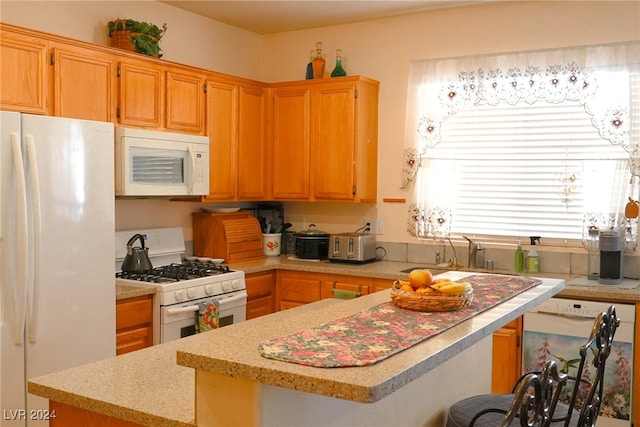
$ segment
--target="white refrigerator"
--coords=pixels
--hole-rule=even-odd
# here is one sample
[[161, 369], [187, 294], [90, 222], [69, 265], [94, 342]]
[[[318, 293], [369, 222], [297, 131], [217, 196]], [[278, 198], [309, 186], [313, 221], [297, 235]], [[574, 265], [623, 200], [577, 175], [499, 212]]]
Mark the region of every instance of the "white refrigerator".
[[30, 115], [0, 111], [0, 380], [1, 426], [47, 426], [48, 400], [27, 393], [27, 379], [110, 357], [115, 355], [115, 282], [113, 266], [115, 225], [114, 186], [114, 126], [110, 123]]

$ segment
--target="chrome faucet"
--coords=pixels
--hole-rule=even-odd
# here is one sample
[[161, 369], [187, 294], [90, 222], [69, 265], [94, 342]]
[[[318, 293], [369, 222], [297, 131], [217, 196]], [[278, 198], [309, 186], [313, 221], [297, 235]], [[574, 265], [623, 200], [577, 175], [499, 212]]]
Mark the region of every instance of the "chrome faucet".
[[467, 268], [477, 268], [476, 263], [476, 257], [477, 251], [479, 244], [477, 244], [469, 238], [465, 235], [461, 236], [469, 242], [468, 247], [468, 263]]

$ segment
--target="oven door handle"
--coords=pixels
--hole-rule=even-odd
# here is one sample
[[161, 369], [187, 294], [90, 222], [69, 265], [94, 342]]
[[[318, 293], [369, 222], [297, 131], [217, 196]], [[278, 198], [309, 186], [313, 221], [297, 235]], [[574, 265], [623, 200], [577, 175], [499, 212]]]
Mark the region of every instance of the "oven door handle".
[[169, 315], [174, 315], [187, 312], [194, 312], [199, 310], [199, 305], [191, 305], [182, 307], [174, 308], [167, 308], [165, 312]]
[[245, 299], [247, 298], [247, 292], [243, 292], [239, 294], [225, 299], [218, 300], [218, 301], [222, 307], [222, 305]]

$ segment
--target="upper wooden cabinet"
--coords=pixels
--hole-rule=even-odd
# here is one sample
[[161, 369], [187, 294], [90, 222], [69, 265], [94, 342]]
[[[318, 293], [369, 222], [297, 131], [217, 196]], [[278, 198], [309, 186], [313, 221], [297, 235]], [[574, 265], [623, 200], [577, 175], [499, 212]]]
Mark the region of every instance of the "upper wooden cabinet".
[[119, 90], [118, 99], [118, 122], [123, 125], [159, 128], [163, 128], [164, 108], [165, 69], [155, 64], [140, 60], [127, 59], [119, 61], [118, 68], [118, 84]]
[[28, 113], [47, 114], [48, 64], [48, 40], [1, 28], [0, 36], [0, 109]]
[[167, 129], [192, 133], [203, 135], [205, 131], [205, 76], [199, 73], [182, 70], [168, 69], [166, 72], [166, 121], [165, 125]]
[[45, 114], [66, 117], [110, 122], [114, 120], [115, 106], [115, 55], [100, 49], [93, 49], [71, 41], [67, 43], [54, 39], [49, 40], [32, 35], [30, 31], [5, 27], [0, 30], [0, 70], [2, 77], [0, 81], [0, 108], [26, 113]]
[[57, 116], [110, 122], [114, 121], [115, 111], [116, 88], [115, 69], [116, 59], [115, 55], [81, 47], [51, 42], [50, 64], [52, 71], [51, 98], [53, 102], [53, 115]]
[[357, 76], [273, 84], [271, 95], [272, 112], [271, 127], [271, 139], [274, 169], [272, 186], [273, 198], [280, 200], [301, 200], [377, 202], [377, 178], [378, 82], [364, 77]]
[[311, 92], [309, 88], [301, 85], [283, 85], [271, 89], [271, 107], [270, 146], [272, 171], [270, 175], [272, 180], [271, 195], [275, 200], [305, 200], [310, 198], [310, 120]]
[[138, 54], [0, 23], [0, 108], [14, 111], [111, 122], [124, 126], [207, 135], [210, 139], [210, 194], [200, 200], [206, 202], [235, 201], [330, 201], [375, 203], [377, 198], [378, 102], [378, 82], [362, 76], [354, 76], [269, 84], [174, 63]]
[[189, 71], [166, 67], [149, 60], [140, 60], [128, 58], [119, 61], [118, 66], [119, 91], [118, 102], [118, 122], [123, 125], [187, 132], [201, 135], [205, 133], [205, 116], [204, 75]]
[[266, 196], [266, 155], [265, 139], [266, 95], [264, 86], [240, 80], [235, 81], [212, 78], [207, 80], [206, 101], [206, 110], [207, 134], [210, 138], [210, 152], [216, 154], [210, 156], [210, 195], [204, 198], [205, 201], [254, 200], [263, 200]]

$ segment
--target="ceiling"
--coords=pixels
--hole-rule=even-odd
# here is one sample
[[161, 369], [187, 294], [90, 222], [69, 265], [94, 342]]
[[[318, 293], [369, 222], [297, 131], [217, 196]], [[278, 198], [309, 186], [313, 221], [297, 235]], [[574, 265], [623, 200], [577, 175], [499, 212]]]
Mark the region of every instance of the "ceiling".
[[488, 0], [417, 0], [412, 1], [390, 0], [379, 1], [357, 0], [349, 1], [327, 0], [322, 1], [306, 0], [289, 1], [249, 0], [221, 1], [199, 0], [195, 1], [181, 0], [158, 0], [165, 3], [237, 27], [260, 34], [268, 34], [364, 21], [430, 10], [456, 7], [490, 1]]

